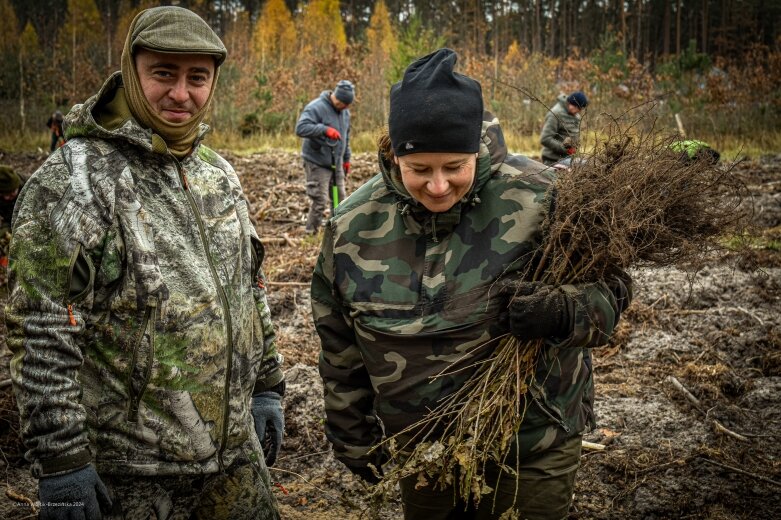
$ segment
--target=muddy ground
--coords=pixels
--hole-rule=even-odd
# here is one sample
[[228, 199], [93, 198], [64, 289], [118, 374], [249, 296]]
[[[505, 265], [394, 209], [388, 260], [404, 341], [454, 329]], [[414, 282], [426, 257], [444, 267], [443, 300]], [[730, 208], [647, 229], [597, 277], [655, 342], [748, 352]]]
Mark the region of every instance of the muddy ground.
[[[570, 519], [781, 519], [781, 241], [781, 155], [744, 161], [733, 169], [749, 185], [760, 241], [749, 256], [720, 258], [696, 272], [689, 269], [634, 269], [635, 298], [612, 344], [595, 350], [598, 429], [585, 439], [606, 446], [603, 450], [584, 450]], [[366, 502], [366, 488], [333, 459], [323, 433], [322, 387], [315, 369], [319, 346], [311, 321], [308, 283], [318, 250], [318, 241], [303, 234], [307, 202], [303, 187], [303, 168], [295, 154], [279, 152], [240, 157], [225, 153], [239, 173], [253, 209], [257, 228], [267, 247], [266, 274], [270, 281], [270, 297], [288, 382], [285, 445], [272, 474], [284, 519], [315, 519], [402, 518], [400, 504], [394, 499], [380, 505]], [[36, 500], [36, 482], [30, 478], [18, 439], [18, 418], [10, 387], [2, 382], [8, 378], [8, 352], [3, 343], [0, 347], [0, 466], [5, 476], [5, 496], [0, 497], [0, 518], [34, 518], [28, 500]], [[371, 153], [353, 157], [353, 171], [347, 182], [349, 192], [375, 171]], [[32, 172], [45, 158], [39, 155], [11, 155], [0, 152], [0, 162], [12, 163], [22, 172]]]

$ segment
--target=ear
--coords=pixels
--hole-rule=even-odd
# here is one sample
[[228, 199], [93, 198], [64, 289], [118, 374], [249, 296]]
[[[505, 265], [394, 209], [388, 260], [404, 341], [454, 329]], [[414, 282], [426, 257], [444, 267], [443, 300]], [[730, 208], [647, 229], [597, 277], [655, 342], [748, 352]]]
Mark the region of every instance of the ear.
[[394, 156], [393, 159], [394, 164], [398, 166], [399, 164], [399, 160], [397, 156]]

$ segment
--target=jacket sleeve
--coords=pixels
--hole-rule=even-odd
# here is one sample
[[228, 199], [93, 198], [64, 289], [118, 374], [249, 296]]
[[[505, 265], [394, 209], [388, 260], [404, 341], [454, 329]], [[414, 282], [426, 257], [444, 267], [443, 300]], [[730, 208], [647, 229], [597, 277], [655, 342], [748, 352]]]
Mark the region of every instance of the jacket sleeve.
[[311, 103], [305, 107], [296, 124], [295, 132], [298, 137], [320, 140], [325, 143], [325, 137], [326, 126], [321, 122], [322, 118], [318, 115], [317, 103]]
[[373, 408], [374, 394], [359, 348], [356, 344], [350, 318], [345, 313], [334, 288], [333, 255], [333, 230], [330, 222], [326, 227], [321, 251], [314, 271], [311, 289], [313, 318], [316, 330], [321, 340], [321, 351], [319, 361], [319, 369], [324, 385], [326, 420], [325, 433], [333, 446], [335, 457], [350, 467], [360, 466], [370, 459], [369, 451], [381, 438], [381, 432]]
[[609, 276], [604, 280], [592, 283], [571, 285], [565, 285], [561, 288], [571, 296], [570, 301], [569, 315], [574, 323], [572, 335], [557, 345], [561, 347], [580, 347], [591, 348], [606, 344], [609, 340], [619, 321], [621, 314], [631, 302], [633, 292], [631, 276], [620, 270], [617, 274]]
[[563, 138], [560, 134], [560, 123], [555, 113], [549, 111], [545, 118], [545, 121], [541, 133], [541, 144], [553, 152], [562, 155], [566, 155], [567, 153], [562, 143]]
[[106, 227], [93, 210], [74, 204], [66, 165], [56, 163], [61, 154], [57, 154], [28, 182], [20, 196], [10, 250], [9, 277], [9, 298], [6, 308], [7, 342], [12, 354], [10, 369], [21, 420], [21, 437], [27, 449], [25, 456], [31, 463], [33, 476], [56, 474], [83, 466], [90, 461], [85, 410], [81, 403], [82, 390], [78, 380], [84, 357], [79, 339], [85, 329], [81, 311], [91, 308], [94, 276], [93, 263], [86, 251], [95, 246]]

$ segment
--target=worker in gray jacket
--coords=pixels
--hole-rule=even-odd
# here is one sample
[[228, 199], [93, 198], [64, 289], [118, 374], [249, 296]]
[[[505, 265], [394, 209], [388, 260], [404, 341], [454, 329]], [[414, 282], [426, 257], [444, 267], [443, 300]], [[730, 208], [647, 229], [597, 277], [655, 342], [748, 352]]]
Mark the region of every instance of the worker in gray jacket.
[[585, 94], [579, 90], [567, 96], [560, 95], [555, 105], [547, 112], [541, 134], [542, 154], [542, 162], [547, 165], [552, 165], [576, 153], [579, 143], [580, 127], [582, 112], [588, 104], [588, 100]]
[[[349, 174], [351, 153], [349, 141], [350, 133], [350, 112], [348, 108], [355, 96], [354, 86], [349, 80], [340, 80], [333, 91], [324, 91], [307, 105], [300, 116], [296, 126], [296, 135], [303, 138], [302, 153], [306, 175], [306, 191], [311, 203], [306, 225], [306, 233], [315, 234], [321, 225], [323, 214], [330, 200], [330, 208], [335, 207], [345, 196], [345, 176]], [[336, 186], [338, 200], [333, 197], [333, 186]]]

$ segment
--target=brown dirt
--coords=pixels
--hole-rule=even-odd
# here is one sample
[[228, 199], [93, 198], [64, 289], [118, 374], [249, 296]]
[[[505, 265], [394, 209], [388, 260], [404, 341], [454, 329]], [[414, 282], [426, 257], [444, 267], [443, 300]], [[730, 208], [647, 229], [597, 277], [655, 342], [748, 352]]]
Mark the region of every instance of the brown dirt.
[[[754, 220], [766, 243], [775, 240], [775, 249], [757, 246], [749, 257], [715, 262], [696, 273], [680, 269], [645, 269], [632, 271], [636, 283], [634, 300], [612, 344], [595, 350], [596, 405], [599, 427], [585, 439], [607, 445], [604, 451], [584, 451], [570, 519], [715, 519], [781, 518], [781, 302], [781, 254], [778, 250], [781, 221], [781, 155], [741, 163], [734, 174], [742, 176], [753, 195]], [[402, 519], [398, 499], [382, 504], [368, 504], [364, 486], [333, 458], [323, 432], [322, 386], [315, 367], [320, 346], [312, 325], [308, 285], [320, 243], [302, 233], [307, 206], [303, 183], [303, 169], [295, 153], [274, 152], [242, 157], [225, 154], [237, 169], [252, 207], [259, 233], [268, 246], [264, 268], [270, 283], [270, 298], [288, 381], [285, 446], [272, 474], [284, 519], [354, 519], [368, 517]], [[35, 501], [36, 491], [18, 441], [18, 418], [10, 387], [0, 387], [0, 463], [6, 471], [6, 489]], [[370, 177], [375, 169], [372, 153], [354, 157], [348, 192]], [[38, 155], [11, 155], [0, 152], [0, 160], [30, 174], [45, 157]], [[0, 518], [30, 518], [30, 507], [6, 496], [0, 498]], [[7, 379], [9, 352], [0, 344], [0, 381]], [[669, 379], [671, 375], [700, 401], [695, 408]]]

